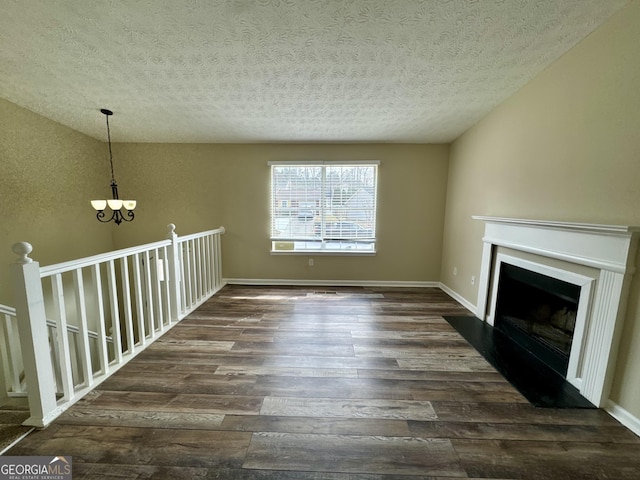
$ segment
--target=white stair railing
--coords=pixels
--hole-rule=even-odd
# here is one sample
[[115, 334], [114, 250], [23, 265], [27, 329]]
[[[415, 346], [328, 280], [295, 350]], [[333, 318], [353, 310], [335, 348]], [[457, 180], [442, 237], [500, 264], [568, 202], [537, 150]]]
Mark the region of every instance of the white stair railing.
[[180, 296], [181, 300], [180, 311], [185, 315], [194, 310], [210, 297], [212, 293], [218, 291], [222, 286], [221, 268], [213, 268], [214, 264], [221, 266], [220, 230], [212, 230], [182, 237], [177, 240], [179, 255], [179, 264], [181, 268], [180, 277], [184, 280], [180, 283], [181, 289]]
[[[0, 394], [0, 398], [19, 397], [27, 396], [26, 384], [24, 376], [24, 369], [18, 331], [18, 327], [15, 308], [0, 304], [0, 358], [1, 362], [0, 375], [0, 391], [5, 395]], [[71, 339], [70, 344], [76, 358], [78, 350], [80, 329], [72, 325], [68, 325], [67, 330]], [[56, 321], [47, 320], [49, 338], [55, 338]], [[55, 344], [50, 343], [53, 366], [58, 364]], [[89, 331], [88, 334], [90, 341], [96, 341], [98, 337], [97, 332]], [[60, 385], [59, 368], [56, 372], [56, 384]], [[112, 343], [112, 338], [107, 336], [107, 342]]]
[[[12, 267], [16, 293], [16, 312], [22, 357], [31, 414], [25, 425], [44, 427], [66, 409], [120, 368], [173, 325], [210, 297], [222, 287], [220, 256], [220, 236], [225, 232], [223, 228], [181, 237], [175, 235], [175, 225], [169, 225], [169, 239], [162, 241], [45, 267], [41, 267], [29, 257], [31, 246], [23, 242], [14, 245], [14, 252], [21, 256]], [[3, 381], [15, 388], [15, 372], [8, 368]]]
[[18, 328], [15, 308], [3, 305], [0, 305], [0, 359], [2, 363], [2, 367], [0, 370], [0, 378], [2, 389], [2, 398], [6, 398], [12, 396], [25, 396], [26, 392], [24, 378], [24, 371], [22, 363], [22, 355], [19, 342]]

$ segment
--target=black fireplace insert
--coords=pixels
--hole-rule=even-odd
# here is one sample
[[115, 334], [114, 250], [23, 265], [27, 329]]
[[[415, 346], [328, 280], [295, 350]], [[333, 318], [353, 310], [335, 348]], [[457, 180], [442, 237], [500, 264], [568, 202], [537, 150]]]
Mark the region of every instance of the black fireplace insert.
[[581, 287], [555, 278], [503, 262], [500, 271], [494, 327], [502, 332], [564, 377], [566, 377], [576, 321], [577, 310]]

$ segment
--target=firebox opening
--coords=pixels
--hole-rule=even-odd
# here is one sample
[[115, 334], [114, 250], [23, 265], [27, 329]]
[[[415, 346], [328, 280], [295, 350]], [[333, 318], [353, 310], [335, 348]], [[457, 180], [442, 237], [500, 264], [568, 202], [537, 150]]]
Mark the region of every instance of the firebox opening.
[[567, 282], [503, 262], [501, 263], [494, 326], [517, 342], [522, 347], [529, 351], [560, 374], [566, 377], [576, 320], [578, 302], [581, 287]]

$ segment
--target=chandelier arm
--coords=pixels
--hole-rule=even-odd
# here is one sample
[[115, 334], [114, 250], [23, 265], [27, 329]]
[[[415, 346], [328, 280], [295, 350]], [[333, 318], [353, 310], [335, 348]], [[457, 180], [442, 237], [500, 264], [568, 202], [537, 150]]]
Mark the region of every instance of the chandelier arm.
[[127, 211], [126, 216], [124, 215], [120, 209], [114, 211], [112, 216], [112, 220], [118, 225], [124, 221], [125, 222], [129, 222], [133, 220], [134, 218], [134, 213], [131, 211]]
[[107, 219], [104, 210], [100, 210], [99, 212], [98, 210], [96, 217], [98, 220], [99, 221], [103, 223], [107, 223], [113, 220], [114, 220], [115, 212], [113, 213], [111, 217]]

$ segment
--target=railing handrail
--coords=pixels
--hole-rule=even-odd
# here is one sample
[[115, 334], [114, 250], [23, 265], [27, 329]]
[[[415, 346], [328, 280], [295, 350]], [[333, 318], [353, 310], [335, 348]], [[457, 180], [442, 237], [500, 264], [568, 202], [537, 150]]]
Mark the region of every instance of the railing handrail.
[[16, 309], [12, 307], [1, 304], [0, 305], [0, 314], [5, 314], [13, 316], [16, 316]]
[[[15, 308], [1, 304], [0, 305], [0, 314], [4, 314], [16, 317], [16, 312]], [[71, 325], [67, 325], [67, 331], [68, 331], [74, 334], [79, 334], [80, 330], [77, 326]], [[57, 328], [57, 325], [55, 321], [47, 318], [46, 325], [53, 328]], [[89, 331], [87, 333], [90, 338], [98, 338], [97, 332]], [[112, 337], [107, 336], [107, 341], [112, 341]]]
[[40, 267], [40, 274], [42, 278], [75, 270], [79, 268], [89, 267], [96, 264], [118, 259], [132, 255], [171, 245], [171, 240], [163, 240], [155, 242], [96, 255], [42, 267]]
[[[71, 325], [67, 325], [67, 331], [75, 334], [79, 334], [80, 330], [77, 326]], [[97, 332], [89, 330], [87, 334], [89, 338], [97, 339], [99, 338]], [[48, 319], [46, 323], [48, 327], [57, 328], [57, 325], [55, 321]], [[106, 340], [111, 343], [113, 342], [113, 338], [110, 336], [105, 336]]]
[[225, 227], [219, 227], [219, 228], [207, 231], [186, 235], [181, 235], [178, 240], [179, 242], [183, 242], [200, 238], [211, 235], [218, 234], [218, 233], [223, 234], [225, 233]]

